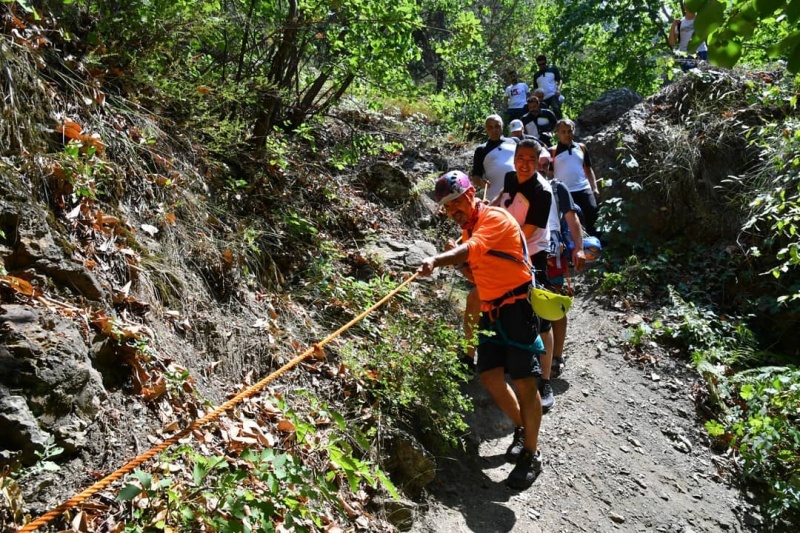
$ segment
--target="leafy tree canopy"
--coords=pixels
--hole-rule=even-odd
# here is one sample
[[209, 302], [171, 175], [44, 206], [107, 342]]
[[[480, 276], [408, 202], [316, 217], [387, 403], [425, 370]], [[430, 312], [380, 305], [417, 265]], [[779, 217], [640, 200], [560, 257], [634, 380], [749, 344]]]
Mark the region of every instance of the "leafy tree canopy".
[[758, 28], [766, 26], [777, 30], [776, 41], [772, 43], [765, 43], [768, 57], [772, 59], [787, 58], [787, 70], [795, 73], [800, 71], [800, 30], [797, 25], [800, 18], [800, 0], [737, 0], [726, 2], [719, 0], [686, 0], [686, 7], [697, 14], [692, 45], [696, 45], [706, 39], [708, 45], [709, 61], [721, 66], [732, 67], [742, 58], [744, 43], [758, 37]]

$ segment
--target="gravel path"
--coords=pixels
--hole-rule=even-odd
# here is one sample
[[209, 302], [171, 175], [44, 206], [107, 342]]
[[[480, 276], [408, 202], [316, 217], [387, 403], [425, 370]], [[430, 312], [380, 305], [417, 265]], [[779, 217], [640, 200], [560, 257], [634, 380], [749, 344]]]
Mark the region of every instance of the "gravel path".
[[652, 360], [646, 365], [628, 361], [620, 345], [624, 327], [640, 318], [627, 312], [610, 311], [583, 296], [578, 298], [572, 312], [566, 348], [567, 368], [562, 378], [553, 381], [557, 405], [544, 417], [539, 443], [545, 463], [543, 471], [532, 487], [522, 492], [511, 491], [503, 482], [513, 466], [504, 462], [504, 452], [511, 439], [512, 425], [493, 404], [476, 379], [467, 386], [476, 408], [469, 420], [471, 431], [469, 451], [456, 457], [438, 458], [439, 472], [428, 493], [427, 511], [417, 518], [412, 532], [528, 532], [677, 532], [760, 531], [761, 519], [736, 488], [730, 485], [717, 465], [725, 461], [708, 448], [708, 439], [694, 408], [692, 388], [696, 378], [686, 366], [686, 361], [667, 356], [661, 348], [652, 345]]

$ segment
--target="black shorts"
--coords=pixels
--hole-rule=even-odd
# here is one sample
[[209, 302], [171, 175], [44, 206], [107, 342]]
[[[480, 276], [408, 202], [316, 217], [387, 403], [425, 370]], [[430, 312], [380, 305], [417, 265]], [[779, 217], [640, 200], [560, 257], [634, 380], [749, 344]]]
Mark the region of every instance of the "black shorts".
[[493, 322], [488, 313], [482, 313], [480, 318], [478, 340], [478, 358], [477, 369], [479, 373], [502, 366], [512, 379], [519, 379], [541, 375], [537, 353], [536, 341], [538, 334], [538, 321], [527, 298], [520, 298], [509, 304], [502, 306], [493, 313]]
[[[537, 285], [541, 286], [545, 285], [548, 281], [547, 273], [548, 269], [548, 260], [549, 250], [543, 250], [529, 257], [534, 269], [534, 273]], [[552, 328], [551, 322], [540, 317], [537, 317], [539, 321], [538, 333], [548, 333]]]

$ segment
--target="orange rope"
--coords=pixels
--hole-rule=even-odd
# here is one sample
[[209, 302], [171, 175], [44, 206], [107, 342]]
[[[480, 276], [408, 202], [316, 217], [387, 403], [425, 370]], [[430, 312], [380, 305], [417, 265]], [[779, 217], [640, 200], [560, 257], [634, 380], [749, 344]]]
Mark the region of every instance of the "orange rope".
[[354, 325], [365, 318], [368, 314], [382, 305], [415, 279], [419, 274], [415, 273], [379, 301], [320, 342], [315, 344], [280, 368], [257, 383], [246, 389], [201, 418], [194, 421], [185, 428], [129, 462], [83, 491], [18, 530], [18, 533], [32, 532], [47, 524], [56, 518], [62, 513], [80, 504], [99, 491], [130, 472], [135, 468], [169, 447], [188, 435], [193, 431], [203, 426], [239, 403], [243, 400], [252, 396], [276, 378], [312, 355], [321, 355], [323, 347]]

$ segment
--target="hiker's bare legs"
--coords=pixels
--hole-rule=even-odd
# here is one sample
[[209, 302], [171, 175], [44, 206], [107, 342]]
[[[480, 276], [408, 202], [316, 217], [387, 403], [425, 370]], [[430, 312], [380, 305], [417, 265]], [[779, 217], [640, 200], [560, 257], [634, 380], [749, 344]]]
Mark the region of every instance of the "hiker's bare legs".
[[[480, 380], [483, 385], [492, 398], [495, 403], [516, 426], [524, 426], [524, 419], [521, 414], [520, 403], [517, 396], [509, 384], [505, 381], [505, 370], [501, 367], [497, 367], [480, 373]], [[540, 419], [541, 417], [541, 405], [539, 404]], [[536, 391], [537, 399], [538, 402], [538, 391]], [[526, 429], [526, 439], [527, 437], [527, 427]], [[537, 436], [538, 434], [538, 425], [537, 427]], [[531, 378], [535, 382], [535, 378]]]
[[532, 452], [538, 451], [538, 438], [542, 417], [542, 407], [536, 379], [534, 376], [525, 378], [513, 380], [514, 385], [518, 392], [519, 401], [522, 424], [525, 430], [525, 442], [524, 447]]
[[541, 368], [541, 377], [544, 379], [550, 379], [550, 375], [554, 350], [554, 339], [553, 330], [539, 333], [545, 348], [545, 354], [540, 358]]

